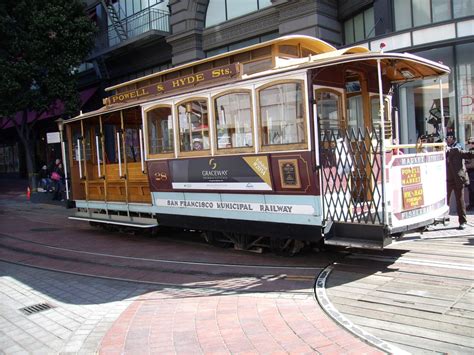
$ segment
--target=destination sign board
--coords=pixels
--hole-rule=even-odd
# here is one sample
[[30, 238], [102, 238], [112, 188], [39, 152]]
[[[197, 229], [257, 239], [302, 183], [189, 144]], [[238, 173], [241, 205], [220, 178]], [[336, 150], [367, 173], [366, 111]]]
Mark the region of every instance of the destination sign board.
[[154, 95], [159, 95], [188, 88], [197, 87], [227, 79], [237, 78], [240, 72], [240, 67], [239, 63], [233, 63], [231, 64], [214, 68], [200, 72], [164, 81], [126, 92], [118, 93], [103, 100], [104, 105], [110, 105], [128, 102], [145, 98]]

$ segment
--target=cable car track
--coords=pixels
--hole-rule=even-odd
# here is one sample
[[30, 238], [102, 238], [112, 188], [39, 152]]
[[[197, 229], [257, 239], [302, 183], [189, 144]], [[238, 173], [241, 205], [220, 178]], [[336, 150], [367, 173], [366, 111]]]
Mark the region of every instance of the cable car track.
[[321, 267], [314, 267], [291, 265], [273, 266], [275, 265], [258, 265], [254, 264], [250, 265], [241, 264], [223, 263], [200, 262], [196, 261], [187, 261], [167, 259], [157, 258], [159, 259], [143, 258], [128, 256], [90, 252], [76, 249], [54, 246], [43, 243], [7, 235], [0, 233], [0, 237], [12, 239], [18, 241], [25, 242], [41, 246], [45, 248], [62, 251], [72, 252], [85, 255], [106, 257], [129, 260], [150, 261], [150, 262], [179, 264], [192, 265], [218, 266], [223, 267], [233, 267], [259, 269], [282, 269], [289, 268], [297, 270], [299, 269], [304, 270], [321, 270]]
[[220, 262], [213, 262], [174, 260], [167, 258], [149, 258], [99, 253], [52, 245], [36, 241], [32, 241], [10, 235], [0, 234], [0, 260], [7, 262], [54, 271], [84, 276], [104, 278], [133, 282], [140, 282], [165, 286], [209, 288], [209, 286], [219, 292], [231, 290], [235, 292], [282, 291], [289, 292], [293, 289], [302, 289], [310, 288], [316, 276], [325, 265], [321, 267], [310, 267], [291, 265], [250, 265]]

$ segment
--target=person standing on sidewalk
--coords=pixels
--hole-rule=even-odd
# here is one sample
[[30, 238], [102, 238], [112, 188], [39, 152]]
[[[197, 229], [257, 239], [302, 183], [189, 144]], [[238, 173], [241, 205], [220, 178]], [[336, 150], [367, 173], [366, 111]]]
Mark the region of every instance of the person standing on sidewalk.
[[[474, 159], [470, 159], [472, 160], [466, 161], [466, 167], [469, 178], [470, 183], [469, 188], [469, 204], [467, 208], [467, 210], [474, 210]], [[474, 152], [474, 136], [472, 136], [468, 139], [468, 143], [466, 146], [466, 150], [467, 148], [470, 152]]]
[[464, 163], [464, 159], [470, 159], [474, 158], [474, 153], [463, 150], [461, 146], [457, 141], [453, 132], [448, 132], [446, 139], [447, 143], [446, 156], [447, 191], [447, 203], [449, 204], [451, 193], [454, 190], [456, 201], [456, 206], [459, 224], [459, 229], [464, 230], [466, 227], [466, 208], [464, 198], [464, 187], [469, 185], [469, 178]]
[[61, 162], [59, 163], [54, 170], [51, 175], [51, 177], [55, 184], [55, 189], [54, 194], [52, 200], [54, 200], [63, 201], [64, 181], [64, 177], [65, 177]]

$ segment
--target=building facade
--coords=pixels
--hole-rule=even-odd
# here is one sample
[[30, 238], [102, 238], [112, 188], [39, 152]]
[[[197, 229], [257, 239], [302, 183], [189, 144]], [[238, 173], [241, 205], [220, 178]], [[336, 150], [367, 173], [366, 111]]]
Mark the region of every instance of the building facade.
[[[432, 136], [440, 131], [440, 114], [443, 109], [447, 124], [446, 130], [454, 130], [463, 144], [474, 138], [474, 58], [474, 1], [470, 0], [87, 0], [85, 4], [89, 15], [99, 28], [95, 47], [86, 61], [77, 71], [82, 94], [93, 92], [83, 103], [82, 111], [97, 109], [105, 96], [104, 88], [194, 60], [203, 58], [289, 34], [302, 34], [317, 37], [337, 47], [362, 45], [378, 51], [382, 42], [386, 44], [386, 51], [411, 52], [435, 61], [441, 61], [453, 70], [441, 83], [434, 82], [422, 88], [419, 82], [396, 88], [395, 103], [399, 110], [399, 131], [402, 143], [415, 143], [420, 136]], [[16, 141], [0, 144], [0, 174], [8, 172], [22, 173], [21, 148]], [[59, 153], [56, 147], [52, 153], [45, 137], [48, 132], [57, 131], [55, 116], [44, 119], [39, 127], [38, 150], [42, 155], [38, 160], [48, 160]], [[11, 136], [12, 127], [1, 129], [1, 136]]]

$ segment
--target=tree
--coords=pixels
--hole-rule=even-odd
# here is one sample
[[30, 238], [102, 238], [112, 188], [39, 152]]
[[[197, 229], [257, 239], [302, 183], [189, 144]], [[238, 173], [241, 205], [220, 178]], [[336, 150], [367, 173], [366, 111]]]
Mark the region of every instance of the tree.
[[[31, 186], [36, 187], [34, 150], [35, 132], [35, 125], [38, 119], [43, 113], [52, 111], [60, 100], [65, 104], [65, 114], [73, 114], [78, 112], [79, 99], [73, 69], [81, 64], [92, 48], [96, 29], [95, 25], [86, 14], [83, 5], [77, 0], [1, 0], [0, 5], [0, 116], [13, 122], [20, 140], [24, 147], [27, 169]], [[34, 112], [34, 120], [27, 122], [28, 112]], [[14, 119], [18, 111], [23, 114], [20, 122]]]

